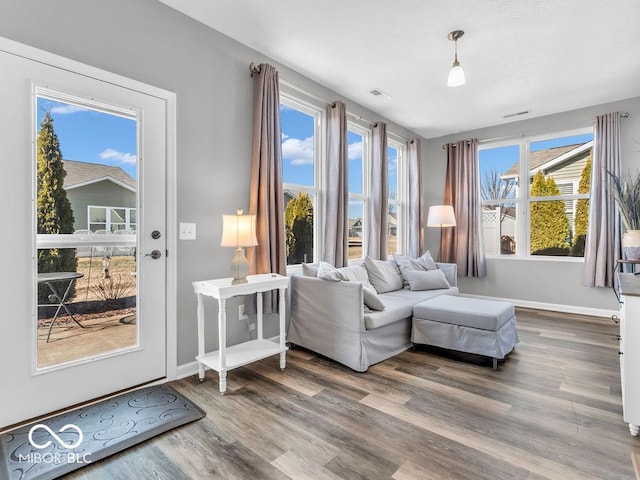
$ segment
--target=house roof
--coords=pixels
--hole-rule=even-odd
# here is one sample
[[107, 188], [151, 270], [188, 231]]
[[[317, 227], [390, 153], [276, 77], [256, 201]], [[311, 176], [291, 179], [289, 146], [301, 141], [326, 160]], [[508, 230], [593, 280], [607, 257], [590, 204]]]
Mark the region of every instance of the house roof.
[[[566, 159], [570, 158], [575, 154], [582, 153], [586, 148], [590, 148], [593, 142], [591, 140], [590, 142], [550, 148], [548, 149], [535, 151], [530, 153], [530, 173], [532, 174], [543, 168], [541, 168], [549, 163], [549, 166], [562, 157]], [[502, 176], [502, 178], [508, 178], [517, 177], [519, 174], [520, 162], [516, 161]]]
[[66, 190], [105, 180], [113, 182], [129, 188], [134, 191], [137, 187], [136, 181], [120, 167], [69, 160], [63, 160], [64, 168], [66, 172], [66, 176], [63, 182]]

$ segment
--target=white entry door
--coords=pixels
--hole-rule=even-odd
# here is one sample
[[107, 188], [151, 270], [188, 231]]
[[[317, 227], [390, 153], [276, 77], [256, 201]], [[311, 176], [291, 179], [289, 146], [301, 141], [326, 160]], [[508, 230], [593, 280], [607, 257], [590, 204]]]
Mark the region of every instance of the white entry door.
[[167, 110], [166, 99], [154, 94], [155, 89], [85, 66], [76, 74], [76, 63], [48, 55], [35, 55], [35, 59], [0, 42], [0, 194], [3, 216], [0, 251], [2, 272], [0, 331], [0, 428], [166, 376], [166, 193]]

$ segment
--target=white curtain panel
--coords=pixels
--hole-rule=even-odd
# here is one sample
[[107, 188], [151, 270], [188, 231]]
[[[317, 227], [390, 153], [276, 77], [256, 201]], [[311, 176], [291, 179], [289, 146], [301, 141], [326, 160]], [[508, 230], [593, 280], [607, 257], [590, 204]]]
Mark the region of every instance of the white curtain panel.
[[478, 139], [470, 139], [447, 145], [447, 170], [445, 182], [445, 195], [444, 204], [453, 206], [457, 225], [453, 227], [442, 228], [439, 258], [441, 262], [457, 263], [458, 275], [464, 277], [486, 277], [486, 263], [483, 245], [479, 185]]
[[369, 215], [369, 225], [367, 237], [366, 252], [369, 257], [375, 259], [387, 259], [387, 253], [388, 193], [388, 170], [387, 147], [387, 128], [384, 122], [376, 122], [372, 129], [372, 154], [370, 184]]
[[325, 223], [323, 231], [323, 243], [322, 256], [324, 261], [336, 267], [348, 266], [348, 151], [346, 105], [343, 102], [337, 101], [327, 107], [328, 129], [328, 141], [326, 183], [326, 194], [324, 200]]
[[585, 249], [585, 265], [583, 279], [583, 285], [593, 287], [612, 287], [614, 283], [614, 272], [616, 260], [621, 258], [621, 224], [619, 214], [615, 206], [615, 202], [609, 188], [610, 182], [609, 173], [620, 177], [621, 173], [620, 142], [620, 112], [615, 112], [596, 117], [594, 127], [594, 144], [592, 156], [592, 174], [590, 190], [589, 221]]
[[420, 158], [420, 140], [417, 138], [407, 142], [408, 162], [408, 171], [409, 175], [408, 184], [408, 253], [410, 257], [417, 258], [422, 254], [424, 243], [424, 238], [422, 198], [421, 184], [422, 186]]

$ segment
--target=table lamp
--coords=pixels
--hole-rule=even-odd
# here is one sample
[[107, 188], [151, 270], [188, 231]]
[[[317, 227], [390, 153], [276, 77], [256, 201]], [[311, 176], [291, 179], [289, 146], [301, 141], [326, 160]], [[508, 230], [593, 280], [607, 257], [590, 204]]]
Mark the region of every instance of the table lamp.
[[243, 215], [243, 209], [238, 209], [236, 215], [223, 215], [223, 229], [221, 243], [220, 245], [224, 247], [236, 247], [235, 254], [231, 266], [231, 272], [233, 279], [232, 284], [248, 283], [246, 277], [249, 270], [249, 265], [244, 252], [244, 247], [250, 247], [258, 245], [256, 234], [256, 215]]
[[427, 219], [427, 226], [432, 227], [451, 227], [456, 226], [456, 221], [455, 216], [452, 205], [437, 205], [429, 207]]

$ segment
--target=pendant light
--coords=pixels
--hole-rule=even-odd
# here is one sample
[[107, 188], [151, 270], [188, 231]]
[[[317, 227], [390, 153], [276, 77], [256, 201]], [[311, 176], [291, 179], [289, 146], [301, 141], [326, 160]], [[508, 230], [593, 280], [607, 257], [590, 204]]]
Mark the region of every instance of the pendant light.
[[461, 30], [456, 30], [448, 33], [448, 39], [455, 42], [455, 55], [453, 64], [448, 76], [447, 85], [450, 87], [455, 87], [460, 86], [465, 84], [465, 75], [463, 70], [458, 60], [457, 55], [457, 41], [465, 32]]

